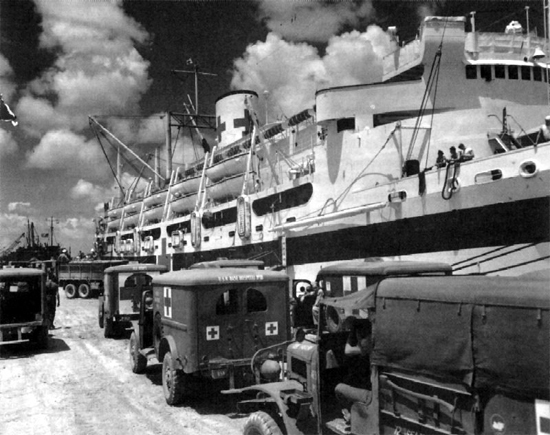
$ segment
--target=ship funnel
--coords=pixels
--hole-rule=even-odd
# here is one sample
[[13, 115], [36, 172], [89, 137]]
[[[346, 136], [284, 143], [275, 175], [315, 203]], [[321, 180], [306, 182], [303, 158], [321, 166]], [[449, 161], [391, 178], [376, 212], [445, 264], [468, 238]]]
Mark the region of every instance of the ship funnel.
[[246, 101], [247, 97], [253, 110], [257, 111], [258, 101], [258, 94], [253, 91], [235, 91], [222, 95], [216, 102], [216, 111], [217, 125], [216, 123], [218, 147], [222, 148], [242, 138], [251, 132], [251, 117], [247, 108]]

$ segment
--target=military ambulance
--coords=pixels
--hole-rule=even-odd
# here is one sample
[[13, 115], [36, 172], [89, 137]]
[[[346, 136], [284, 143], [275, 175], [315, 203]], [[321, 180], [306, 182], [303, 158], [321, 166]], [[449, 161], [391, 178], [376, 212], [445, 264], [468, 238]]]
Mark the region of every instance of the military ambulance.
[[[244, 429], [246, 435], [331, 433], [344, 434], [492, 434], [550, 434], [550, 275], [546, 273], [513, 278], [474, 276], [408, 276], [404, 274], [382, 277], [370, 285], [367, 275], [366, 286], [354, 288], [344, 296], [326, 298], [320, 306], [319, 329], [315, 335], [300, 335], [287, 349], [287, 371], [285, 380], [225, 391], [244, 395], [238, 405], [240, 412], [251, 413]], [[354, 401], [346, 415], [335, 391], [338, 385], [346, 382], [353, 363], [345, 351], [352, 325], [359, 320], [372, 324], [372, 349], [370, 355], [370, 381], [362, 389], [364, 401]], [[342, 276], [362, 276], [364, 271], [347, 269]], [[337, 274], [331, 273], [331, 279], [338, 281]]]
[[[247, 268], [224, 268], [200, 268], [176, 271], [153, 277], [153, 295], [145, 293], [139, 321], [135, 327], [130, 340], [130, 355], [133, 372], [139, 373], [145, 370], [148, 359], [156, 359], [163, 364], [162, 377], [163, 388], [166, 401], [172, 405], [189, 396], [192, 386], [208, 380], [221, 382], [223, 388], [253, 384], [259, 378], [251, 364], [252, 356], [267, 348], [276, 356], [278, 349], [285, 349], [290, 335], [288, 276], [281, 272]], [[280, 371], [279, 363], [268, 365], [267, 370], [274, 370], [269, 376], [278, 376]], [[266, 371], [266, 365], [258, 369]]]
[[167, 272], [167, 267], [162, 265], [130, 263], [106, 268], [104, 274], [103, 292], [98, 298], [98, 321], [100, 328], [104, 328], [104, 334], [107, 338], [121, 335], [132, 320], [138, 320], [143, 293], [152, 289], [152, 280], [154, 276]]
[[46, 274], [43, 270], [32, 268], [5, 268], [0, 270], [0, 346], [5, 344], [20, 343], [31, 341], [36, 343], [39, 348], [48, 348], [48, 335], [49, 323], [47, 310], [45, 285], [46, 279]]

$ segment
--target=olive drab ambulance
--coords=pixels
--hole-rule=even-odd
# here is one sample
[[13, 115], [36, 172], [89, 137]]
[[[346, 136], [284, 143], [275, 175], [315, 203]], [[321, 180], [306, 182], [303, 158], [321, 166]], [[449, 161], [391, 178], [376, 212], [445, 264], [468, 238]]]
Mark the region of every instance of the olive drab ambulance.
[[98, 298], [98, 321], [100, 328], [104, 328], [104, 334], [107, 338], [120, 335], [132, 320], [136, 320], [139, 316], [143, 293], [152, 289], [152, 280], [154, 276], [163, 273], [169, 269], [163, 265], [130, 263], [106, 268], [104, 274], [103, 292]]
[[48, 330], [50, 325], [46, 295], [46, 272], [42, 270], [33, 268], [5, 268], [0, 270], [0, 346], [14, 343], [35, 342], [39, 348], [47, 348], [49, 343]]
[[[514, 277], [458, 276], [399, 273], [398, 263], [368, 266], [350, 265], [340, 269], [340, 277], [335, 269], [323, 272], [323, 277], [353, 290], [334, 297], [326, 297], [320, 305], [319, 326], [316, 334], [297, 334], [296, 340], [287, 347], [286, 370], [284, 380], [225, 391], [226, 394], [241, 394], [238, 411], [251, 414], [244, 427], [245, 435], [291, 434], [377, 434], [381, 435], [422, 434], [502, 435], [507, 434], [548, 434], [550, 428], [550, 272]], [[356, 365], [345, 351], [353, 323], [369, 321], [372, 326], [369, 362], [365, 363], [370, 373], [370, 381], [363, 386], [354, 386], [366, 392], [352, 399], [347, 415], [337, 393], [338, 386], [349, 382], [349, 374]], [[368, 275], [365, 266], [374, 271], [393, 269], [391, 275]], [[355, 287], [358, 279], [348, 277], [366, 277], [365, 286]]]
[[[281, 272], [247, 268], [200, 268], [176, 271], [154, 277], [152, 304], [142, 304], [142, 315], [131, 339], [130, 350], [133, 372], [143, 372], [148, 360], [154, 357], [163, 364], [162, 376], [165, 399], [170, 404], [177, 404], [191, 392], [191, 386], [209, 379], [219, 381], [227, 388], [253, 384], [257, 379], [251, 364], [252, 357], [262, 349], [271, 348], [277, 354], [277, 346], [286, 346], [290, 334], [289, 303], [289, 277]], [[271, 369], [275, 368], [274, 376], [278, 376], [278, 364], [271, 364]]]

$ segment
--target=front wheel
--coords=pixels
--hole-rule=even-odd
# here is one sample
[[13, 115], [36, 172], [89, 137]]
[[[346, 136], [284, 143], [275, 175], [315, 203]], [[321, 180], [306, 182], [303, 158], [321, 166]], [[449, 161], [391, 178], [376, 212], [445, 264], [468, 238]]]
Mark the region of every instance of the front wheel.
[[163, 390], [166, 402], [170, 405], [175, 405], [181, 402], [184, 394], [184, 387], [185, 373], [176, 367], [176, 363], [173, 359], [171, 353], [167, 352], [164, 356], [163, 363], [162, 378]]
[[282, 435], [282, 431], [274, 419], [267, 413], [262, 411], [258, 411], [250, 415], [245, 425], [243, 433], [245, 435]]
[[77, 293], [76, 286], [73, 284], [71, 283], [66, 285], [64, 290], [65, 290], [66, 297], [69, 299], [74, 299]]
[[135, 332], [135, 331], [131, 333], [129, 348], [130, 356], [131, 368], [134, 373], [139, 374], [143, 373], [145, 371], [147, 364], [147, 358], [140, 353], [139, 341]]
[[87, 283], [81, 283], [78, 288], [78, 293], [80, 297], [85, 299], [90, 297], [91, 296], [91, 292], [90, 287]]

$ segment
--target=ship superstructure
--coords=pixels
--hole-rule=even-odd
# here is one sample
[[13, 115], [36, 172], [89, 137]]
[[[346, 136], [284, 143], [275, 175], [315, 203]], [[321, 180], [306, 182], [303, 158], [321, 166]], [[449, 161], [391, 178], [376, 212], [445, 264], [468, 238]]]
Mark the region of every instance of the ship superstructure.
[[[427, 17], [416, 40], [402, 46], [395, 39], [393, 52], [383, 58], [383, 79], [377, 83], [323, 89], [316, 93], [315, 105], [286, 120], [260, 126], [257, 118], [258, 94], [252, 90], [234, 91], [219, 98], [216, 104], [217, 143], [205, 156], [185, 168], [167, 169], [167, 184], [156, 191], [150, 186], [141, 198], [126, 197], [124, 203], [111, 203], [95, 236], [104, 253], [168, 265], [173, 270], [220, 257], [262, 259], [266, 265], [286, 268], [291, 276], [313, 277], [322, 265], [341, 260], [378, 257], [445, 261], [452, 264], [456, 273], [517, 274], [549, 266], [550, 207], [549, 194], [550, 139], [540, 128], [549, 112], [549, 70], [544, 55], [548, 48], [547, 39], [521, 33], [490, 33], [466, 32], [464, 17]], [[435, 162], [438, 149], [449, 157], [449, 148], [462, 143], [474, 151], [474, 159], [436, 167]], [[197, 127], [200, 117], [187, 116]], [[168, 114], [168, 123], [179, 116]]]

